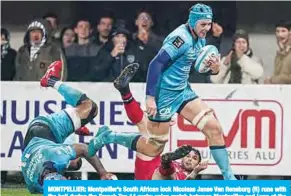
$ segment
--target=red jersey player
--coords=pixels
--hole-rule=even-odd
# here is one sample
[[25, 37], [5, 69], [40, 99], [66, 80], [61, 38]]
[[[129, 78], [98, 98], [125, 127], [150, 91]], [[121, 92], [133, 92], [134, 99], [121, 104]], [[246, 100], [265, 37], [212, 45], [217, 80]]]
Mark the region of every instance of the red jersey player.
[[[207, 168], [208, 162], [201, 162], [201, 156], [199, 151], [192, 147], [188, 145], [178, 147], [175, 151], [166, 153], [160, 156], [154, 158], [145, 156], [138, 153], [136, 157], [135, 164], [135, 179], [138, 180], [190, 180], [195, 179], [198, 173], [203, 170]], [[181, 162], [177, 162], [178, 159], [182, 159]]]

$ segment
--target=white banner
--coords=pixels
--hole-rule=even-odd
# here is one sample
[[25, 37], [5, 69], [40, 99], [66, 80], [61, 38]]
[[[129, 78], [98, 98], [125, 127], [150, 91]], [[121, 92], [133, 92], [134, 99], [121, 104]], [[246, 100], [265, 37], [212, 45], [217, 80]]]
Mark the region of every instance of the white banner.
[[[227, 85], [193, 84], [192, 87], [199, 96], [211, 107], [215, 110], [215, 114], [221, 123], [224, 131], [226, 144], [229, 151], [230, 162], [235, 173], [249, 175], [291, 175], [291, 158], [290, 154], [291, 144], [288, 140], [291, 136], [291, 126], [289, 122], [291, 114], [290, 100], [291, 94], [291, 86], [241, 85]], [[1, 170], [20, 170], [20, 159], [25, 135], [29, 122], [37, 116], [59, 111], [66, 106], [64, 99], [53, 89], [44, 89], [39, 87], [39, 83], [29, 82], [1, 82]], [[138, 132], [137, 128], [129, 123], [118, 91], [110, 83], [68, 83], [69, 85], [82, 91], [98, 104], [99, 110], [98, 116], [87, 126], [94, 135], [100, 125], [109, 125], [114, 131]], [[200, 150], [204, 159], [210, 159], [211, 165], [204, 173], [209, 174], [220, 174], [218, 167], [215, 165], [207, 146], [205, 136], [181, 118], [177, 116], [177, 123], [172, 129], [169, 142], [165, 151], [172, 150], [182, 144], [191, 144]], [[103, 148], [98, 154], [107, 170], [113, 172], [133, 172], [135, 153], [123, 147], [111, 144]], [[137, 101], [141, 102], [141, 105], [144, 109], [144, 100], [145, 84], [131, 84], [133, 94]], [[84, 160], [82, 170], [93, 172], [93, 168]], [[92, 136], [82, 137], [78, 136], [79, 142], [88, 142]]]

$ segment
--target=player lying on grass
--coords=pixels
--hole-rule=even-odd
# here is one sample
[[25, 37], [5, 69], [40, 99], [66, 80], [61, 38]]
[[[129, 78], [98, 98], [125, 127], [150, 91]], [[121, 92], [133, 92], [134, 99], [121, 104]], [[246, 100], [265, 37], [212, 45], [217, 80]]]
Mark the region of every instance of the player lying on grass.
[[[135, 170], [134, 174], [136, 180], [169, 180], [171, 179], [176, 180], [195, 179], [198, 173], [206, 168], [208, 163], [206, 162], [201, 162], [201, 156], [198, 150], [189, 146], [182, 146], [172, 152], [169, 152], [162, 155], [163, 156], [158, 155], [155, 157], [150, 157], [138, 152], [137, 151], [135, 162]], [[144, 137], [148, 137], [148, 133], [146, 127], [146, 123], [147, 119], [139, 105], [133, 97], [129, 87], [129, 83], [138, 69], [139, 65], [137, 64], [131, 64], [126, 67], [118, 78], [114, 82], [114, 86], [120, 93], [122, 97], [127, 115], [132, 122], [132, 123], [136, 124], [140, 133]], [[101, 139], [102, 141], [106, 140], [104, 137], [104, 140], [98, 137], [111, 131], [111, 135], [121, 135], [122, 133], [118, 134], [112, 132], [109, 128], [105, 126], [100, 128], [96, 136], [96, 140]], [[122, 138], [124, 139], [120, 141], [121, 146], [124, 140], [128, 140], [137, 134], [123, 133]], [[179, 159], [182, 159], [181, 163], [174, 161]]]
[[97, 105], [84, 94], [60, 81], [59, 80], [61, 75], [62, 67], [61, 61], [56, 61], [50, 65], [46, 73], [40, 81], [42, 87], [51, 87], [57, 90], [64, 98], [67, 103], [73, 107], [45, 116], [36, 117], [30, 124], [24, 140], [24, 151], [21, 160], [22, 163], [21, 168], [27, 187], [31, 193], [42, 193], [44, 180], [66, 180], [63, 174], [67, 169], [69, 165], [76, 169], [80, 167], [80, 162], [74, 162], [74, 164], [70, 164], [71, 161], [83, 157], [89, 162], [100, 175], [102, 179], [112, 179], [113, 175], [109, 173], [107, 173], [99, 159], [96, 155], [91, 157], [88, 154], [88, 149], [86, 144], [71, 144], [73, 145], [64, 144], [65, 139], [70, 135], [93, 119], [97, 114]]

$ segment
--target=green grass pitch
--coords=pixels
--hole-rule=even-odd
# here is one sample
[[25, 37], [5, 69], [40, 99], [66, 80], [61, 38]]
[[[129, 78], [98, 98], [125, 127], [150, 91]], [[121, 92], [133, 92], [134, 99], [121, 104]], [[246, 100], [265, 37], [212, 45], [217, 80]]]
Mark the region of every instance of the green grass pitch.
[[41, 194], [30, 194], [28, 190], [23, 188], [2, 188], [1, 191], [1, 196], [36, 196]]

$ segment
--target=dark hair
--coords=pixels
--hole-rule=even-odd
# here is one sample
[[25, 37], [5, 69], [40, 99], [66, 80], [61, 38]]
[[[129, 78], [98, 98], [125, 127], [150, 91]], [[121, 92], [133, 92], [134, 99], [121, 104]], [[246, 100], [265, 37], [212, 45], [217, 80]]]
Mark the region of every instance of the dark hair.
[[[228, 71], [227, 70], [227, 74], [231, 70], [230, 79], [228, 83], [233, 84], [241, 84], [242, 80], [242, 72], [241, 67], [238, 63], [238, 58], [235, 52], [236, 51], [234, 51], [231, 56], [230, 67]], [[249, 48], [245, 54], [246, 55], [251, 58], [253, 56], [253, 52], [251, 48]], [[255, 82], [258, 83], [257, 79]]]
[[111, 36], [110, 34], [111, 40], [115, 35], [120, 34], [124, 34], [126, 36], [128, 41], [131, 40], [131, 33], [128, 29], [127, 27], [127, 23], [126, 21], [122, 19], [118, 19], [114, 25], [112, 29]]
[[236, 30], [236, 31], [232, 38], [233, 44], [234, 46], [234, 43], [237, 39], [242, 38], [246, 40], [249, 48], [249, 35], [246, 31], [242, 29], [240, 29]]
[[282, 27], [288, 29], [290, 32], [291, 28], [291, 21], [284, 20], [280, 20], [276, 25], [276, 29], [278, 27]]
[[99, 18], [97, 22], [97, 24], [99, 24], [101, 20], [101, 19], [105, 18], [109, 18], [112, 19], [113, 23], [114, 21], [114, 16], [113, 12], [109, 11], [107, 11], [103, 13]]
[[91, 27], [91, 21], [87, 18], [84, 17], [76, 19], [74, 23], [74, 27], [77, 27], [78, 23], [82, 21], [88, 22], [90, 25], [90, 29]]
[[[71, 29], [75, 34], [74, 29], [74, 28], [70, 26], [66, 27], [65, 27], [61, 30], [60, 35], [60, 40], [62, 44], [62, 40], [65, 32], [69, 29]], [[75, 41], [77, 38], [76, 33], [75, 35]]]
[[146, 13], [150, 15], [151, 17], [152, 18], [153, 18], [153, 14], [150, 10], [146, 8], [141, 8], [143, 9], [139, 9], [136, 13], [136, 18], [142, 13]]
[[45, 19], [49, 17], [54, 18], [55, 18], [57, 23], [58, 25], [58, 20], [59, 20], [57, 15], [55, 13], [51, 12], [47, 12], [45, 15], [44, 14], [42, 18]]
[[199, 163], [203, 160], [202, 159], [200, 151], [193, 147], [192, 146], [192, 151], [196, 154], [198, 155], [199, 159], [198, 163]]
[[10, 32], [5, 28], [1, 28], [1, 36], [4, 35], [6, 40], [8, 40], [9, 42], [10, 38]]

